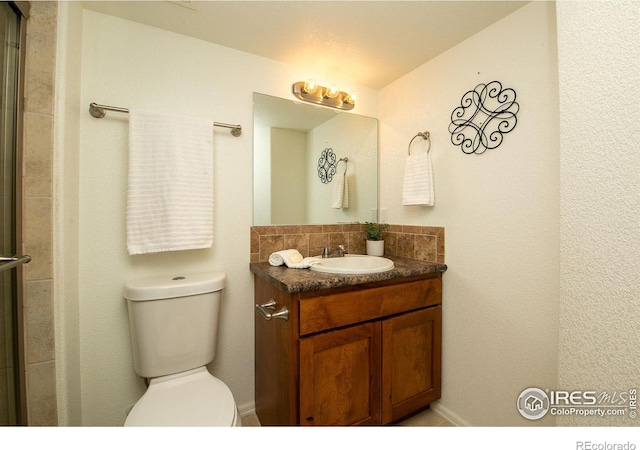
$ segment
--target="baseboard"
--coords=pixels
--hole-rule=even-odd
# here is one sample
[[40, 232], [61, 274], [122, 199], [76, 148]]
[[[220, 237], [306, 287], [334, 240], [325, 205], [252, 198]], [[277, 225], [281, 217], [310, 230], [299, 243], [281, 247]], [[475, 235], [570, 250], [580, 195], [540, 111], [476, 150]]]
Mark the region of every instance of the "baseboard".
[[251, 401], [252, 402], [248, 402], [238, 405], [238, 409], [240, 413], [241, 417], [247, 416], [253, 414], [255, 414], [255, 402]]
[[448, 408], [442, 405], [438, 401], [431, 404], [430, 408], [436, 413], [451, 423], [456, 426], [463, 427], [471, 427], [474, 425], [463, 419], [458, 415]]
[[[430, 406], [431, 410], [456, 426], [470, 427], [474, 425], [463, 419], [452, 411], [439, 403], [440, 402], [433, 402]], [[255, 402], [247, 402], [242, 404], [238, 405], [238, 409], [242, 418], [250, 415], [255, 414]]]

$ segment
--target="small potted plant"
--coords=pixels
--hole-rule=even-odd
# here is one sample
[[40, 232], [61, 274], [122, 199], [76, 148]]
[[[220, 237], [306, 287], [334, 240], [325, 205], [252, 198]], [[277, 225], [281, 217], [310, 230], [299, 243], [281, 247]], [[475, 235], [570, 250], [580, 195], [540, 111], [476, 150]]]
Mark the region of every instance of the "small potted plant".
[[389, 224], [379, 223], [365, 222], [366, 246], [366, 251], [367, 255], [378, 256], [383, 256], [384, 252], [384, 246], [383, 233], [389, 228]]

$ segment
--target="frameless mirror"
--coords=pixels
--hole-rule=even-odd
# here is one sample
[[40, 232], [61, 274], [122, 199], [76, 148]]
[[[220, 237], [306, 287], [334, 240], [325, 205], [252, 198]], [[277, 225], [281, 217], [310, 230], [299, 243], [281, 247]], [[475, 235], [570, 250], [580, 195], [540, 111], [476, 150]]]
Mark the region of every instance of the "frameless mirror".
[[371, 221], [377, 210], [377, 124], [377, 119], [261, 94], [254, 92], [254, 225], [349, 223]]

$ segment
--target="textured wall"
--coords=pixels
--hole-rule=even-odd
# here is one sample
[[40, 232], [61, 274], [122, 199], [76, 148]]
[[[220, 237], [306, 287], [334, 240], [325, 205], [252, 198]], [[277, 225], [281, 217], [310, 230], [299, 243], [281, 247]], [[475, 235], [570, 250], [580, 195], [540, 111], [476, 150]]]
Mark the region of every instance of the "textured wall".
[[[558, 44], [561, 122], [561, 266], [559, 387], [567, 390], [584, 389], [609, 392], [640, 387], [640, 208], [640, 126], [640, 53], [639, 38], [640, 8], [638, 2], [558, 2]], [[638, 425], [639, 421], [623, 417], [591, 417], [563, 416], [558, 423], [570, 425]]]

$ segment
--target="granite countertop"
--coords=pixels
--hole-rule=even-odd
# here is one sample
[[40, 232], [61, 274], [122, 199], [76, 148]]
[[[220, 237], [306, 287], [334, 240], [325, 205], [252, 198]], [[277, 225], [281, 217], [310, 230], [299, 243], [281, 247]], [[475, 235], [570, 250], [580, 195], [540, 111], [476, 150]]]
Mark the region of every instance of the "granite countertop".
[[399, 278], [410, 277], [447, 271], [447, 265], [416, 260], [395, 256], [388, 256], [384, 257], [393, 261], [395, 265], [394, 269], [386, 272], [362, 275], [322, 273], [305, 269], [296, 269], [288, 268], [284, 265], [280, 266], [271, 266], [268, 262], [250, 263], [250, 271], [285, 291], [291, 293], [310, 291], [389, 280]]

